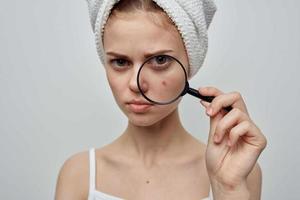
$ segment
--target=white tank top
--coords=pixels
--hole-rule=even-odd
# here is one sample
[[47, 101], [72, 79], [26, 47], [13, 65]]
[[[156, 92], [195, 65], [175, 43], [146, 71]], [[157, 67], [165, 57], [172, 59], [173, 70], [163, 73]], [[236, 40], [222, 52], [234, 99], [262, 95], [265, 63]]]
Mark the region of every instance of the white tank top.
[[[95, 173], [96, 175], [96, 170], [95, 153], [95, 149], [93, 148], [92, 147], [89, 151], [89, 191], [88, 200], [125, 200], [120, 197], [114, 196], [110, 194], [104, 193], [96, 190], [95, 184], [96, 182]], [[213, 200], [213, 198], [211, 196], [211, 186], [210, 189], [209, 196], [201, 200]]]

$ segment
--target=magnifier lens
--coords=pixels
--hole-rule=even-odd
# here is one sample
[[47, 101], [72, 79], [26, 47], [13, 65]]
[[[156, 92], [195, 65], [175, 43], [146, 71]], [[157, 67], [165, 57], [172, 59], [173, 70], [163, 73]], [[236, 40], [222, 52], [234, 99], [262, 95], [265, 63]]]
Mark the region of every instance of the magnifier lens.
[[185, 87], [186, 81], [186, 73], [182, 65], [177, 59], [167, 55], [159, 55], [150, 58], [143, 64], [139, 70], [138, 79], [138, 84], [140, 91], [145, 98], [154, 103], [161, 104], [167, 104], [172, 102], [178, 99], [181, 95]]

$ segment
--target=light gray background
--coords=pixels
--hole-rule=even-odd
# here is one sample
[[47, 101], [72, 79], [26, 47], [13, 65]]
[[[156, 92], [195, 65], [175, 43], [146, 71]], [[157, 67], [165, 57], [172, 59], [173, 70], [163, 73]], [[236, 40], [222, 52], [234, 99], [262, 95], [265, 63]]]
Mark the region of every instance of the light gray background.
[[[102, 67], [97, 56], [93, 36], [88, 17], [87, 6], [85, 0], [70, 1], [52, 0], [0, 1], [0, 133], [0, 199], [28, 199], [32, 200], [53, 199], [58, 171], [65, 160], [76, 152], [83, 151], [91, 147], [100, 147], [118, 137], [126, 125], [126, 119], [115, 103], [111, 93]], [[299, 126], [300, 113], [298, 104], [300, 97], [299, 71], [300, 57], [300, 22], [300, 2], [296, 0], [217, 0], [218, 11], [209, 30], [209, 52], [203, 67], [191, 82], [193, 87], [212, 85], [219, 88], [225, 92], [238, 91], [243, 95], [252, 118], [261, 129], [268, 139], [268, 145], [259, 159], [263, 172], [263, 186], [262, 199], [272, 200], [277, 199], [299, 199], [300, 194], [299, 173], [300, 160], [299, 155]], [[190, 96], [183, 98], [180, 108], [183, 122], [187, 129], [198, 138], [206, 143], [209, 126], [209, 120], [198, 100]]]

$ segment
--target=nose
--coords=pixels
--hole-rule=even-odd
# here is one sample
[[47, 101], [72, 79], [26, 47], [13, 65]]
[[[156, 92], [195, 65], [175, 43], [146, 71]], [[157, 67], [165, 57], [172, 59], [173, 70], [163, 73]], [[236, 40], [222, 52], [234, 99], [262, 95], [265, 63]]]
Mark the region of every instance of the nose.
[[[134, 92], [135, 93], [139, 93], [141, 92], [138, 87], [137, 82], [138, 73], [140, 66], [138, 65], [136, 66], [134, 66], [132, 72], [129, 83], [129, 86], [130, 90]], [[140, 87], [143, 93], [146, 93], [148, 89], [148, 87], [146, 83], [142, 78], [142, 75], [141, 77], [140, 75], [139, 80]]]

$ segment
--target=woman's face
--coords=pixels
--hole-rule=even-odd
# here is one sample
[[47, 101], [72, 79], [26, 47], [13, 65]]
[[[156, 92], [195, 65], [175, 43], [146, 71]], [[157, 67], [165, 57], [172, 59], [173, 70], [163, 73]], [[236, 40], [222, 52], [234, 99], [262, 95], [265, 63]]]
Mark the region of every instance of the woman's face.
[[[167, 16], [157, 13], [150, 16], [144, 11], [135, 11], [130, 13], [125, 13], [120, 17], [110, 17], [107, 22], [105, 27], [103, 39], [105, 55], [105, 68], [108, 81], [115, 99], [118, 105], [128, 118], [130, 122], [138, 126], [149, 126], [154, 124], [167, 116], [176, 109], [180, 100], [168, 105], [144, 105], [149, 103], [141, 94], [137, 85], [137, 74], [140, 67], [146, 59], [152, 55], [157, 55], [166, 54], [175, 57], [181, 61], [184, 66], [188, 66], [188, 60], [184, 45], [180, 35], [175, 26], [169, 24], [167, 28], [157, 24]], [[147, 90], [146, 86], [144, 89]]]

